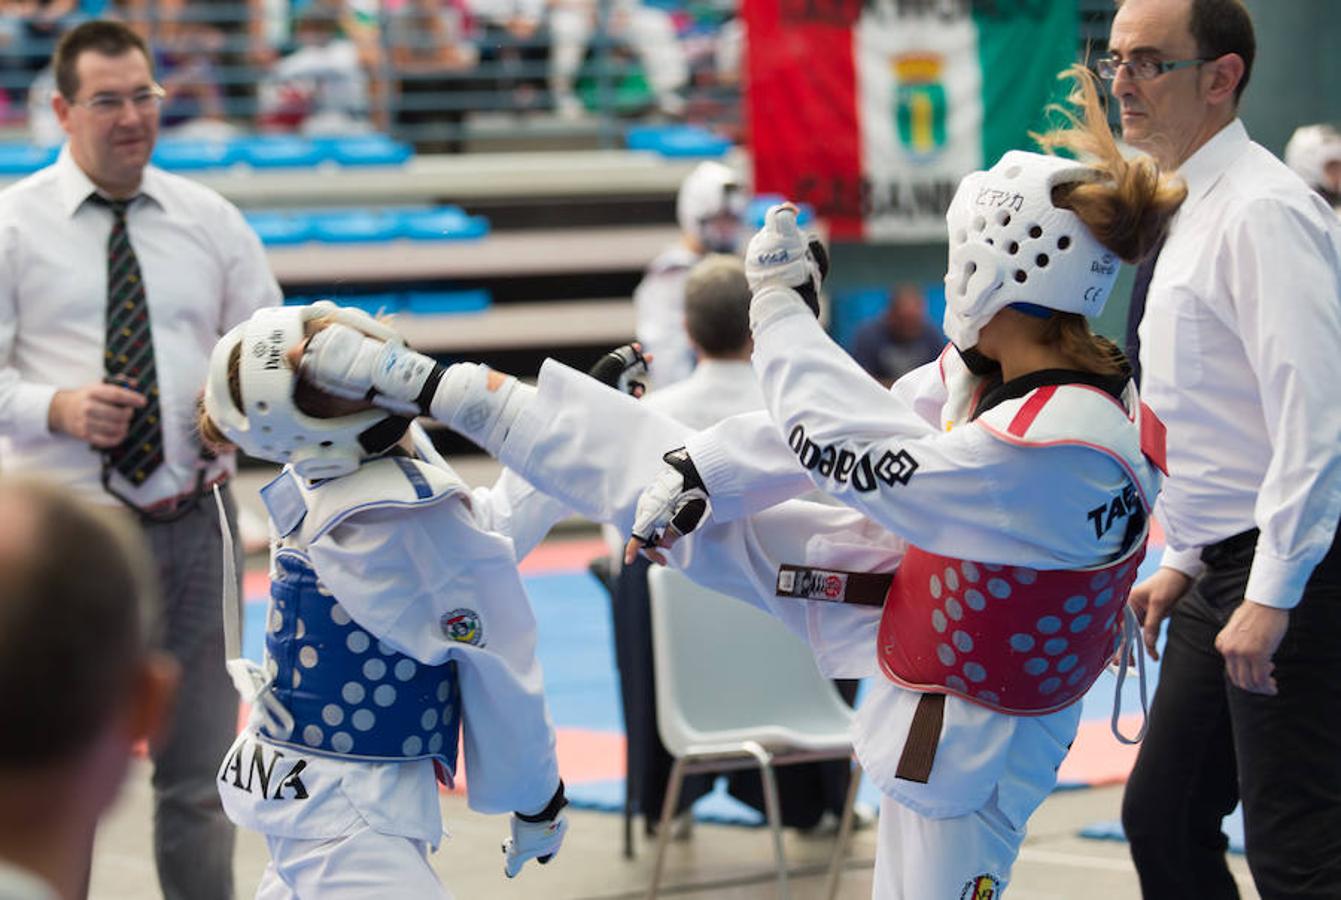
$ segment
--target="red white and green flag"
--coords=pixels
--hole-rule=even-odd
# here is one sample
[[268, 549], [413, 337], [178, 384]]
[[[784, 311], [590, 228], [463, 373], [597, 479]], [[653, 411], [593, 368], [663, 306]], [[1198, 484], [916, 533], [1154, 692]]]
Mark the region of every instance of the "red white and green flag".
[[756, 192], [778, 194], [814, 205], [835, 238], [915, 242], [944, 236], [944, 212], [962, 176], [992, 163], [1007, 150], [1033, 147], [1027, 132], [1042, 127], [1044, 107], [1066, 92], [1055, 76], [1077, 58], [1078, 18], [1075, 0], [743, 0], [748, 50], [748, 116]]

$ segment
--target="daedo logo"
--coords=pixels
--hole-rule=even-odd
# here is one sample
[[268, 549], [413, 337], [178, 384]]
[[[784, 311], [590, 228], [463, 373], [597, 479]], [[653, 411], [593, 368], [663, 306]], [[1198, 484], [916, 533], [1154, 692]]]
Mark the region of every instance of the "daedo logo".
[[908, 484], [919, 465], [907, 451], [901, 448], [896, 452], [888, 449], [873, 465], [868, 454], [863, 454], [859, 457], [850, 450], [818, 445], [807, 436], [804, 425], [799, 423], [789, 433], [788, 442], [803, 467], [842, 484], [850, 483], [859, 492], [872, 492], [883, 482], [889, 486]]

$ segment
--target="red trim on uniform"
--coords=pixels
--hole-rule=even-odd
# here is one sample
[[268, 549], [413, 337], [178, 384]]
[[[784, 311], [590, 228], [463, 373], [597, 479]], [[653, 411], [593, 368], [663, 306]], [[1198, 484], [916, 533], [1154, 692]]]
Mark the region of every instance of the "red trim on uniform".
[[1140, 403], [1140, 450], [1164, 475], [1168, 475], [1166, 448], [1167, 429], [1163, 422], [1145, 403]]
[[1007, 428], [1008, 433], [1017, 437], [1023, 438], [1034, 421], [1041, 412], [1044, 406], [1054, 395], [1057, 389], [1057, 385], [1050, 385], [1036, 389], [1022, 405]]
[[1018, 446], [1038, 447], [1076, 446], [1095, 450], [1107, 456], [1121, 466], [1137, 489], [1144, 510], [1148, 513], [1153, 509], [1153, 499], [1148, 497], [1140, 479], [1130, 464], [1119, 454], [1105, 446], [1077, 439], [1062, 439], [1051, 441], [1033, 441], [1017, 437], [1001, 431], [987, 423], [978, 419], [977, 424], [993, 436], [1007, 443]]

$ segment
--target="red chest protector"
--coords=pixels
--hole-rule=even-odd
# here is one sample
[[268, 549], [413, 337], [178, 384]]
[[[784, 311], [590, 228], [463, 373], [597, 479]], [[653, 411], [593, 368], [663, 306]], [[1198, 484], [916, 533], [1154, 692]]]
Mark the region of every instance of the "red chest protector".
[[1043, 715], [1063, 708], [1081, 698], [1110, 660], [1120, 642], [1121, 614], [1145, 551], [1143, 539], [1120, 561], [1094, 569], [1047, 571], [973, 563], [910, 548], [896, 572], [885, 603], [878, 636], [878, 657], [884, 674], [903, 687], [926, 692], [951, 693], [988, 708], [1013, 715]]
[[[1146, 535], [1144, 528], [1118, 560], [1083, 570], [1044, 570], [977, 563], [910, 548], [894, 575], [884, 604], [878, 639], [878, 657], [884, 675], [904, 687], [931, 693], [950, 693], [993, 710], [1014, 715], [1042, 715], [1062, 709], [1081, 698], [1119, 648], [1124, 606], [1145, 553]], [[1090, 387], [1048, 386], [994, 408], [967, 427], [983, 427], [996, 438], [1018, 446], [1082, 445], [1111, 457], [1129, 473], [1148, 517], [1164, 466], [1164, 427], [1130, 390], [1123, 403]]]

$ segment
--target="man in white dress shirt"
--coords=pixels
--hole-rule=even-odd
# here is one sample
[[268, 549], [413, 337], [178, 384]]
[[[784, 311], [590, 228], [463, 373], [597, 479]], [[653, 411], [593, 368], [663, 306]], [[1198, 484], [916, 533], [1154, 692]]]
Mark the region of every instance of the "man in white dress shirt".
[[95, 827], [100, 816], [116, 797], [138, 742], [154, 733], [167, 715], [178, 666], [156, 648], [152, 563], [140, 532], [123, 512], [77, 499], [68, 491], [21, 477], [0, 477], [0, 685], [0, 717], [7, 738], [0, 742], [0, 897], [10, 900], [76, 900], [85, 896]]
[[1262, 898], [1335, 898], [1341, 882], [1341, 736], [1331, 719], [1341, 704], [1341, 552], [1334, 543], [1341, 509], [1341, 274], [1341, 230], [1330, 208], [1281, 162], [1249, 139], [1236, 108], [1250, 73], [1255, 46], [1251, 19], [1240, 0], [1125, 0], [1118, 8], [1101, 74], [1111, 79], [1125, 138], [1183, 176], [1189, 191], [1151, 275], [1147, 296], [1133, 295], [1134, 312], [1145, 301], [1139, 333], [1143, 398], [1168, 426], [1168, 478], [1156, 510], [1169, 542], [1159, 571], [1131, 593], [1152, 655], [1162, 619], [1171, 619], [1150, 725], [1124, 799], [1123, 819], [1146, 899], [1239, 897], [1225, 862], [1220, 820], [1243, 800], [1248, 861]]
[[223, 814], [213, 782], [216, 763], [237, 733], [237, 699], [223, 665], [221, 540], [209, 488], [232, 474], [234, 461], [204, 455], [194, 432], [194, 413], [210, 350], [223, 332], [281, 297], [258, 240], [234, 206], [206, 187], [147, 165], [157, 134], [162, 88], [154, 82], [147, 48], [135, 34], [116, 22], [88, 22], [66, 33], [52, 59], [58, 90], [51, 103], [69, 139], [54, 164], [0, 192], [0, 470], [34, 472], [60, 479], [95, 501], [134, 508], [144, 525], [164, 595], [166, 647], [184, 664], [181, 698], [173, 722], [154, 747], [155, 849], [161, 886], [167, 898], [232, 898], [232, 827]]

